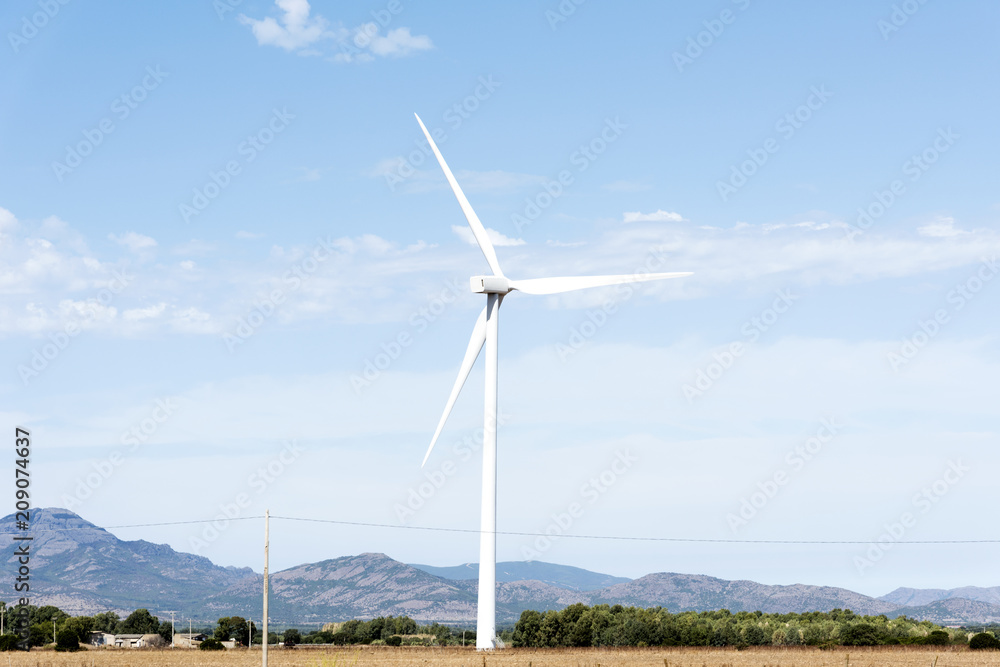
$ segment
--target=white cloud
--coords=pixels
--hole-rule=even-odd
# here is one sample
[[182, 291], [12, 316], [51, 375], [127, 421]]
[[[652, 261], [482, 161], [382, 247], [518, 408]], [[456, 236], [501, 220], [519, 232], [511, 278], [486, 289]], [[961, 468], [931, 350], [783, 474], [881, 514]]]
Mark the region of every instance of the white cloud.
[[386, 57], [404, 57], [419, 51], [433, 49], [432, 39], [425, 35], [413, 36], [407, 26], [389, 30], [385, 36], [377, 35], [378, 30], [374, 23], [366, 24], [365, 29], [370, 30], [373, 26], [376, 34], [371, 38], [370, 51], [376, 55]]
[[631, 212], [625, 212], [623, 222], [627, 223], [638, 222], [681, 222], [685, 219], [678, 213], [665, 211], [661, 209], [651, 213]]
[[0, 207], [0, 233], [4, 232], [7, 229], [13, 229], [17, 224], [16, 217], [8, 210]]
[[[491, 228], [486, 228], [487, 236], [495, 247], [525, 245], [524, 239], [510, 238]], [[453, 225], [451, 228], [454, 233], [467, 243], [474, 245], [478, 244], [472, 231], [468, 226], [460, 225]]]
[[956, 228], [954, 219], [950, 217], [942, 217], [932, 222], [922, 226], [917, 229], [919, 235], [926, 237], [939, 238], [948, 238], [966, 234], [970, 232]]
[[308, 0], [275, 0], [275, 4], [282, 10], [283, 14], [277, 21], [272, 17], [256, 20], [241, 14], [239, 18], [240, 22], [250, 26], [259, 45], [274, 45], [289, 51], [299, 51], [330, 35], [327, 30], [328, 22], [320, 16], [310, 18], [310, 6]]
[[143, 308], [138, 308], [125, 310], [122, 314], [123, 319], [131, 322], [160, 317], [166, 309], [166, 304], [162, 302], [156, 305]]
[[336, 44], [338, 51], [331, 59], [335, 62], [367, 62], [379, 57], [404, 57], [433, 48], [433, 43], [428, 35], [413, 35], [408, 27], [391, 28], [385, 35], [380, 34], [380, 26], [371, 22], [365, 23], [349, 31], [339, 23], [334, 24], [318, 14], [311, 15], [311, 8], [308, 0], [275, 0], [275, 4], [282, 12], [281, 16], [255, 19], [241, 13], [238, 21], [250, 27], [259, 45], [274, 46], [306, 56], [323, 55], [320, 47], [325, 40]]
[[155, 247], [158, 245], [154, 238], [130, 231], [120, 236], [112, 233], [108, 235], [108, 239], [123, 246], [128, 248], [132, 253], [139, 253], [140, 251]]

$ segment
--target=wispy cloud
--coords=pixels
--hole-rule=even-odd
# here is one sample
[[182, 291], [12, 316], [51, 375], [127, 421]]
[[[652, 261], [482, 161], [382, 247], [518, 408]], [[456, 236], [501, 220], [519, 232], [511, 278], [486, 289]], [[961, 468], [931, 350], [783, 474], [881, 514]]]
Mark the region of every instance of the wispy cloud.
[[130, 231], [120, 236], [112, 233], [108, 235], [108, 239], [123, 246], [128, 248], [131, 252], [135, 253], [155, 247], [158, 245], [154, 238]]
[[[507, 246], [516, 246], [525, 245], [525, 241], [522, 239], [508, 237], [491, 228], [486, 228], [487, 235], [494, 246], [500, 247]], [[478, 245], [474, 235], [468, 226], [460, 225], [454, 225], [450, 228], [459, 238], [471, 245]]]
[[940, 238], [949, 238], [970, 233], [970, 232], [956, 228], [954, 219], [950, 217], [941, 217], [932, 222], [917, 228], [918, 234], [925, 237]]
[[419, 51], [433, 49], [433, 43], [427, 35], [412, 35], [408, 26], [389, 30], [385, 36], [379, 35], [377, 26], [372, 22], [362, 27], [367, 31], [374, 31], [369, 48], [374, 55], [386, 57], [404, 57]]
[[624, 212], [623, 222], [627, 223], [652, 221], [659, 222], [680, 222], [685, 220], [679, 213], [665, 211], [661, 209], [651, 213], [631, 212]]

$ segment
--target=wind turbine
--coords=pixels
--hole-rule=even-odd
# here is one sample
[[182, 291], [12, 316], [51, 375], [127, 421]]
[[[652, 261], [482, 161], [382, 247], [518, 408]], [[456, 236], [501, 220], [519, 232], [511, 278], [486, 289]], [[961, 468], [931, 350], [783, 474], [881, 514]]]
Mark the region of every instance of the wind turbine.
[[554, 277], [512, 281], [504, 275], [486, 230], [474, 211], [421, 119], [415, 114], [418, 122], [431, 147], [485, 257], [493, 273], [487, 276], [475, 276], [470, 279], [472, 292], [487, 295], [487, 304], [477, 320], [455, 383], [422, 464], [425, 465], [480, 352], [485, 344], [486, 352], [482, 490], [476, 650], [491, 650], [497, 647], [495, 617], [496, 571], [496, 461], [498, 349], [498, 326], [499, 308], [504, 297], [513, 291], [536, 295], [550, 295], [587, 288], [689, 276], [691, 272], [573, 277]]

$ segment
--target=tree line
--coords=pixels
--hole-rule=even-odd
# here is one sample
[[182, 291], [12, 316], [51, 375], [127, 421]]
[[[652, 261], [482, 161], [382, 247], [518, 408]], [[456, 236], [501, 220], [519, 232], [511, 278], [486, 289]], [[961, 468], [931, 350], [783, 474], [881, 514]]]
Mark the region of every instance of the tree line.
[[524, 611], [515, 626], [512, 636], [512, 645], [524, 647], [653, 646], [713, 646], [740, 647], [772, 645], [779, 646], [864, 646], [914, 644], [965, 644], [969, 642], [966, 630], [943, 628], [928, 621], [919, 621], [902, 616], [892, 619], [885, 616], [860, 616], [849, 610], [835, 609], [829, 612], [769, 614], [758, 611], [732, 613], [728, 610], [672, 613], [660, 607], [652, 608], [575, 604], [558, 611]]
[[[1000, 650], [1000, 627], [985, 627], [972, 637], [965, 628], [947, 628], [902, 616], [890, 620], [886, 615], [864, 616], [840, 609], [824, 612], [778, 614], [720, 611], [671, 613], [660, 607], [650, 608], [573, 604], [559, 611], [524, 611], [515, 625], [499, 632], [502, 639], [516, 647], [592, 647], [698, 646], [741, 647], [773, 645], [788, 646], [968, 645], [970, 649]], [[292, 627], [281, 633], [268, 632], [268, 644], [283, 642], [287, 648], [299, 644], [474, 645], [476, 631], [434, 623], [422, 626], [408, 616], [391, 616], [329, 624], [304, 634]], [[79, 643], [88, 643], [92, 630], [114, 634], [152, 634], [161, 637], [160, 645], [168, 645], [172, 640], [170, 620], [161, 621], [146, 609], [137, 609], [122, 620], [114, 611], [73, 617], [54, 606], [26, 607], [29, 625], [28, 644], [42, 647], [55, 641], [57, 650], [75, 650]], [[240, 646], [264, 641], [255, 624], [240, 616], [221, 617], [213, 628], [193, 628], [210, 636], [201, 648], [222, 648], [221, 642], [231, 640]], [[23, 610], [0, 603], [0, 613], [5, 623], [5, 633], [0, 638], [0, 650], [14, 650], [22, 639], [11, 625]]]

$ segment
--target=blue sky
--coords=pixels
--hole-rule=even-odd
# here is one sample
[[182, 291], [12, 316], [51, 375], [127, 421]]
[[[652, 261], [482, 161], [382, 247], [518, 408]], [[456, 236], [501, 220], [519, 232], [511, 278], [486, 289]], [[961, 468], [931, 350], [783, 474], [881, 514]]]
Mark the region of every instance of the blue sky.
[[[420, 526], [477, 528], [482, 369], [473, 372], [432, 460], [419, 468], [481, 305], [466, 279], [488, 269], [412, 115], [420, 113], [492, 236], [506, 273], [515, 277], [634, 272], [646, 267], [695, 275], [625, 292], [612, 289], [505, 300], [500, 346], [499, 529], [518, 532], [756, 540], [852, 540], [884, 545], [722, 545], [499, 538], [500, 560], [535, 558], [629, 576], [668, 570], [779, 583], [837, 584], [877, 596], [900, 586], [996, 585], [995, 545], [895, 546], [897, 540], [983, 539], [997, 463], [997, 216], [995, 34], [1000, 8], [989, 2], [697, 3], [540, 2], [498, 6], [228, 0], [119, 6], [17, 0], [0, 9], [6, 44], [0, 51], [0, 321], [2, 422], [32, 428], [34, 503], [67, 507], [101, 526], [211, 518], [224, 511]], [[378, 550], [404, 561], [448, 565], [477, 559], [475, 536], [274, 522], [273, 567]], [[216, 532], [197, 526], [116, 531], [260, 570], [258, 522], [235, 522]]]

